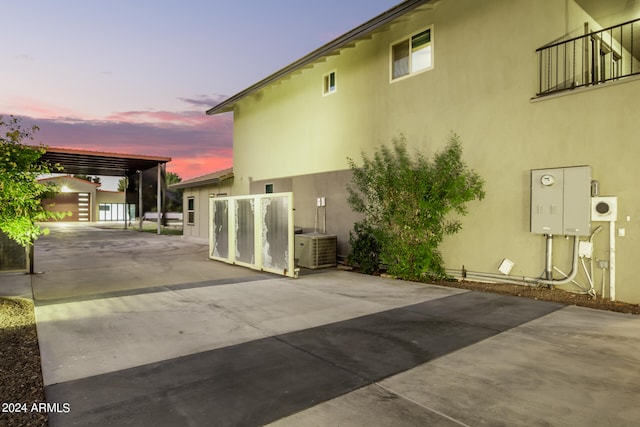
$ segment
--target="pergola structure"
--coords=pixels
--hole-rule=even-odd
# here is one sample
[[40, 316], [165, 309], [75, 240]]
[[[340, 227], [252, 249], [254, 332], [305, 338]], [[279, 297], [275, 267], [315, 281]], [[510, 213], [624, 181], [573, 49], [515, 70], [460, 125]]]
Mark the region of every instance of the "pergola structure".
[[[157, 212], [162, 212], [162, 174], [167, 162], [171, 161], [171, 157], [166, 157], [100, 152], [63, 148], [47, 147], [41, 159], [52, 164], [58, 164], [63, 167], [63, 173], [75, 174], [130, 177], [139, 174], [139, 179], [142, 180], [142, 172], [157, 167]], [[139, 192], [140, 210], [142, 212], [142, 191]], [[160, 234], [160, 218], [158, 218], [158, 234]]]
[[72, 174], [77, 174], [111, 176], [118, 176], [122, 177], [129, 176], [136, 172], [150, 169], [159, 165], [165, 164], [172, 160], [170, 157], [162, 157], [100, 152], [63, 148], [47, 147], [46, 152], [40, 159], [53, 163], [58, 163], [64, 167], [64, 172]]

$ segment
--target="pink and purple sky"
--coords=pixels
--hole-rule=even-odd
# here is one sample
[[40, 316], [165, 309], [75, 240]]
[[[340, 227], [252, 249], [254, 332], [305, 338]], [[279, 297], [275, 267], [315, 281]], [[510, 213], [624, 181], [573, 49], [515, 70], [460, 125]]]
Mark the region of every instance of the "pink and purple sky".
[[230, 114], [205, 116], [206, 110], [353, 28], [398, 4], [402, 0], [249, 0], [241, 2], [214, 0], [116, 0], [110, 1], [76, 0], [7, 0], [2, 5], [3, 22], [0, 29], [0, 114], [20, 116], [25, 124], [38, 124], [37, 142], [50, 146], [110, 152], [166, 156], [174, 158], [167, 168], [187, 179], [232, 166], [232, 118]]

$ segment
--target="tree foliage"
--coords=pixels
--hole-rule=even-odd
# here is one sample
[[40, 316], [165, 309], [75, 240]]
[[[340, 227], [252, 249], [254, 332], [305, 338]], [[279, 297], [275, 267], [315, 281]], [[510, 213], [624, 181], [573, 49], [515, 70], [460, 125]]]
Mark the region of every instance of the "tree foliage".
[[[177, 174], [172, 172], [168, 172], [164, 174], [165, 186], [165, 208], [167, 212], [181, 212], [183, 203], [182, 199], [183, 189], [171, 189], [167, 187], [172, 184], [180, 183], [183, 179]], [[118, 191], [132, 191], [129, 181], [129, 177], [122, 177], [118, 183]], [[150, 197], [154, 197], [154, 191], [146, 191], [145, 196]], [[155, 204], [151, 209], [152, 211], [156, 210]], [[154, 203], [156, 201], [152, 201], [148, 204]], [[137, 183], [135, 179], [132, 182]], [[137, 188], [133, 191], [138, 191]]]
[[124, 178], [120, 178], [120, 179], [118, 182], [117, 190], [121, 192], [123, 192], [127, 190], [129, 184], [129, 180], [128, 177], [122, 177]]
[[[166, 210], [169, 212], [182, 212], [183, 204], [183, 189], [173, 189], [167, 188], [165, 193], [166, 197]], [[172, 184], [176, 184], [181, 182], [182, 178], [178, 174], [171, 172], [167, 172], [165, 176], [165, 182], [167, 187]]]
[[404, 137], [395, 138], [391, 147], [383, 146], [369, 158], [363, 152], [361, 165], [357, 165], [351, 158], [347, 159], [354, 175], [348, 187], [348, 202], [354, 211], [364, 214], [364, 219], [356, 225], [350, 240], [352, 247], [351, 261], [361, 265], [370, 265], [375, 249], [379, 251], [379, 261], [386, 265], [390, 274], [411, 280], [440, 279], [446, 276], [441, 255], [437, 248], [446, 236], [458, 232], [462, 225], [459, 220], [451, 217], [451, 211], [464, 216], [467, 212], [466, 202], [484, 197], [483, 181], [477, 173], [469, 169], [462, 159], [462, 145], [459, 137], [454, 134], [450, 138], [446, 146], [430, 160], [419, 153], [412, 157], [408, 154]]
[[27, 128], [22, 127], [18, 118], [12, 116], [8, 121], [0, 115], [0, 126], [2, 130], [0, 134], [0, 229], [12, 239], [25, 247], [33, 244], [37, 237], [47, 231], [40, 228], [37, 222], [53, 218], [58, 219], [62, 218], [64, 214], [48, 212], [42, 203], [43, 199], [51, 197], [55, 194], [56, 190], [53, 186], [39, 183], [37, 179], [40, 175], [60, 171], [61, 167], [48, 165], [40, 160], [46, 149], [42, 146], [30, 146], [22, 143], [26, 140], [33, 140], [33, 135], [38, 129], [37, 125]]
[[84, 174], [74, 174], [73, 177], [79, 179], [83, 180], [97, 184], [101, 184], [101, 180], [99, 176], [91, 176]]

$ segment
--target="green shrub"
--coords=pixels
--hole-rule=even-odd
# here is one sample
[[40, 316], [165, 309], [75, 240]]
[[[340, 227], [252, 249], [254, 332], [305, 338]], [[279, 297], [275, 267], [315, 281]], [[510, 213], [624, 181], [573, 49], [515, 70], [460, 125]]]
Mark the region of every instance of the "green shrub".
[[351, 247], [351, 251], [348, 257], [349, 264], [354, 264], [358, 266], [363, 273], [368, 274], [380, 273], [380, 256], [381, 248], [377, 238], [373, 229], [365, 223], [357, 222], [354, 226], [354, 230], [349, 233], [349, 242]]
[[[462, 159], [462, 149], [459, 137], [453, 134], [444, 149], [434, 155], [431, 161], [418, 152], [412, 159], [407, 152], [406, 141], [403, 136], [394, 139], [392, 148], [381, 146], [370, 160], [363, 152], [362, 165], [358, 166], [352, 159], [347, 159], [354, 175], [348, 187], [348, 201], [353, 210], [364, 214], [365, 218], [355, 226], [351, 241], [356, 247], [351, 258], [365, 271], [371, 268], [369, 261], [376, 258], [370, 254], [371, 247], [378, 250], [378, 261], [387, 265], [389, 274], [412, 280], [434, 280], [446, 277], [441, 255], [437, 248], [446, 236], [458, 232], [461, 228], [461, 221], [449, 217], [451, 211], [464, 216], [467, 212], [466, 202], [484, 197], [483, 181], [477, 173], [469, 169]], [[369, 235], [375, 238], [374, 246]]]
[[55, 172], [59, 172], [62, 168], [57, 165], [50, 165], [40, 160], [45, 151], [45, 147], [26, 145], [24, 141], [33, 140], [33, 134], [38, 130], [37, 126], [33, 126], [29, 129], [21, 126], [20, 119], [12, 116], [7, 121], [0, 114], [0, 229], [10, 238], [25, 247], [31, 247], [38, 236], [49, 231], [39, 227], [38, 222], [45, 221], [49, 219], [62, 219], [66, 214], [48, 211], [43, 203], [44, 199], [52, 197], [57, 191], [54, 187], [38, 182], [38, 176]]

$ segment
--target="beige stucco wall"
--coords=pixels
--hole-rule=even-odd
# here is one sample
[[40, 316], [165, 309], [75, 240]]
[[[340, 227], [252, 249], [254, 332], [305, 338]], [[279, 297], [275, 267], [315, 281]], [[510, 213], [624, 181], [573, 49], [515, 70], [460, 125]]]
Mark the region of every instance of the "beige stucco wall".
[[90, 194], [90, 199], [91, 221], [98, 221], [99, 215], [99, 203], [124, 203], [124, 192], [112, 191], [102, 191], [96, 184], [67, 176], [61, 176], [47, 179], [42, 182], [51, 182], [55, 184], [60, 191], [74, 193], [85, 192]]
[[[208, 220], [209, 200], [210, 196], [223, 195], [234, 195], [232, 190], [233, 182], [233, 178], [218, 184], [207, 185], [203, 186], [190, 187], [183, 189], [183, 237], [200, 241], [208, 241], [209, 235], [209, 224]], [[193, 225], [188, 223], [188, 199], [192, 197], [194, 200], [195, 216]]]
[[[241, 101], [234, 113], [234, 169], [236, 194], [248, 194], [251, 182], [346, 169], [346, 157], [359, 159], [361, 151], [370, 151], [403, 132], [412, 147], [428, 154], [441, 148], [452, 131], [462, 136], [466, 162], [485, 178], [487, 197], [481, 202], [471, 202], [462, 233], [447, 238], [442, 248], [447, 268], [494, 272], [504, 256], [517, 262], [512, 274], [538, 276], [544, 267], [544, 237], [529, 233], [529, 174], [531, 169], [565, 166], [591, 165], [594, 178], [601, 183], [601, 194], [619, 196], [619, 228], [625, 228], [626, 236], [617, 238], [617, 298], [640, 303], [640, 287], [635, 284], [634, 264], [640, 253], [640, 194], [635, 188], [635, 168], [639, 154], [635, 127], [640, 118], [640, 80], [632, 80], [534, 101], [537, 74], [535, 48], [580, 30], [586, 16], [572, 1], [542, 0], [443, 0], [432, 10], [419, 11], [400, 23], [395, 24], [335, 56]], [[434, 69], [401, 81], [389, 83], [389, 44], [429, 25], [433, 25]], [[570, 270], [570, 242], [556, 237], [554, 264], [564, 271]], [[322, 75], [332, 70], [337, 72], [337, 93], [322, 97]], [[595, 238], [595, 258], [607, 258], [608, 232], [602, 232]], [[581, 272], [577, 279], [584, 284], [587, 280]]]
[[97, 198], [96, 200], [97, 204], [104, 203], [124, 203], [125, 201], [124, 197], [126, 193], [118, 191], [109, 191], [97, 190]]
[[111, 204], [120, 203], [120, 204], [125, 203], [125, 193], [118, 191], [104, 191], [98, 189], [96, 193], [96, 202], [94, 208], [94, 221], [99, 221], [100, 216], [99, 207], [100, 204], [105, 203]]
[[57, 186], [59, 192], [66, 193], [88, 193], [90, 196], [90, 214], [89, 221], [96, 221], [98, 217], [97, 192], [97, 185], [91, 182], [69, 176], [58, 176], [51, 178], [46, 178], [40, 181], [52, 183]]
[[[318, 232], [343, 236], [337, 243], [337, 257], [344, 259], [349, 253], [348, 237], [354, 223], [361, 219], [361, 215], [351, 211], [347, 202], [347, 191], [346, 186], [351, 178], [351, 170], [340, 170], [328, 172], [257, 181], [252, 181], [250, 187], [250, 194], [265, 194], [265, 186], [270, 183], [273, 187], [273, 192], [294, 192], [294, 225], [299, 228], [305, 233]], [[318, 198], [324, 198], [325, 206], [318, 207]]]

